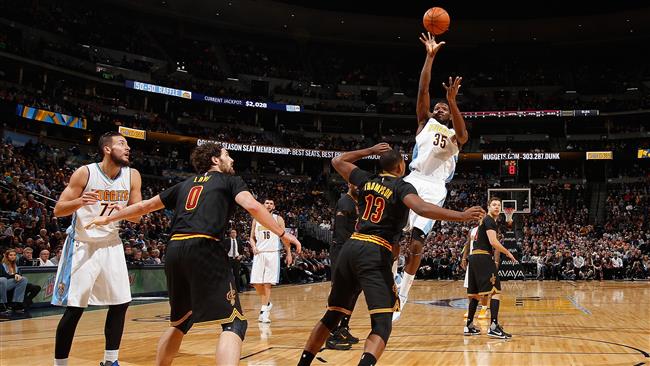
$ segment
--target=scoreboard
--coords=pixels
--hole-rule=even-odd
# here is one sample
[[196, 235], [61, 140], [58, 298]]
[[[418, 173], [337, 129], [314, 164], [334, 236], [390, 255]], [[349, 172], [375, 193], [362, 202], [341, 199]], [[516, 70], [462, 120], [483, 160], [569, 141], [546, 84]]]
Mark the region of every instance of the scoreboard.
[[500, 164], [500, 173], [501, 177], [516, 177], [518, 174], [518, 160], [503, 160]]

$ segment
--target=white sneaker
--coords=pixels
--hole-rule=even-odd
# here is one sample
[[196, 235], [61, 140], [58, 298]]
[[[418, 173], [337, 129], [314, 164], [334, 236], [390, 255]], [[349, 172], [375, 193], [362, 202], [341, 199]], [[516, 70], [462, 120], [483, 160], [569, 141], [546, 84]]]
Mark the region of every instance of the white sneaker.
[[262, 305], [260, 313], [258, 317], [258, 322], [263, 322], [263, 319], [264, 315], [267, 311], [267, 307], [266, 305]]
[[266, 306], [266, 310], [261, 314], [261, 320], [259, 320], [263, 323], [271, 323], [270, 316], [270, 310], [272, 309], [273, 305], [274, 304], [270, 303]]
[[394, 312], [393, 314], [392, 321], [394, 322], [398, 321], [401, 317], [401, 310], [402, 312], [407, 302], [407, 297], [402, 295], [397, 295], [399, 296], [400, 304], [400, 312]]

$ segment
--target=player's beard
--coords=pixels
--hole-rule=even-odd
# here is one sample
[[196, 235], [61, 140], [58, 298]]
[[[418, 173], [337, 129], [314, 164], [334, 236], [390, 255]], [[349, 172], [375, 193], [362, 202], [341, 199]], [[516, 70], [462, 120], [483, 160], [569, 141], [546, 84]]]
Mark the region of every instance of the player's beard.
[[113, 152], [111, 152], [110, 157], [111, 161], [116, 165], [122, 167], [124, 167], [129, 166], [130, 162], [126, 158], [115, 156], [117, 155]]
[[225, 163], [220, 159], [221, 168], [221, 172], [225, 174], [232, 175], [236, 174], [234, 168], [232, 164], [229, 165]]

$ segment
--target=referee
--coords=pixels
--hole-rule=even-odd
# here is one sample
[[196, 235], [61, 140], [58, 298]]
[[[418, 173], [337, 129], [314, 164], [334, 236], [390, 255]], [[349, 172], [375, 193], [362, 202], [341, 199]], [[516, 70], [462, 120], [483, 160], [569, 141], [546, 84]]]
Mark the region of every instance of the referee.
[[[343, 245], [350, 237], [355, 230], [357, 221], [358, 211], [357, 207], [358, 193], [357, 187], [348, 182], [348, 191], [342, 195], [336, 204], [334, 226], [334, 237], [330, 247], [331, 274], [334, 274], [337, 259]], [[349, 333], [349, 323], [351, 315], [345, 314], [339, 325], [331, 334], [326, 343], [326, 348], [341, 350], [349, 350], [352, 344], [357, 344], [360, 340]], [[354, 311], [354, 305], [361, 291], [359, 288], [354, 298], [351, 311]]]
[[160, 338], [157, 351], [156, 365], [170, 365], [178, 351], [184, 336], [195, 323], [211, 321], [222, 326], [223, 330], [216, 349], [216, 359], [218, 364], [234, 365], [239, 363], [242, 343], [247, 327], [247, 321], [243, 314], [227, 254], [219, 239], [224, 237], [226, 226], [236, 203], [243, 207], [259, 222], [281, 238], [284, 243], [296, 245], [298, 254], [301, 250], [301, 243], [292, 235], [284, 232], [263, 205], [256, 201], [241, 178], [234, 175], [233, 160], [222, 146], [214, 143], [207, 143], [195, 148], [191, 156], [191, 162], [198, 174], [164, 191], [151, 199], [129, 206], [110, 216], [98, 216], [89, 225], [102, 225], [129, 217], [141, 215], [164, 208], [175, 209], [165, 263], [165, 270], [171, 310], [170, 327]]

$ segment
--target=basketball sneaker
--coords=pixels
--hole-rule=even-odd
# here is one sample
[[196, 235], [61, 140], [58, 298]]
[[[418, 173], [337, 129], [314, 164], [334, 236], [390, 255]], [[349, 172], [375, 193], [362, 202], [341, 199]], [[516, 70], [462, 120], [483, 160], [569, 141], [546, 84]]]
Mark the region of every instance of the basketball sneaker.
[[266, 313], [267, 306], [265, 305], [264, 304], [261, 308], [258, 318], [258, 322], [263, 322], [263, 318], [265, 311]]
[[336, 333], [330, 335], [326, 342], [326, 348], [336, 350], [350, 350], [352, 347], [351, 343], [348, 342], [341, 338], [337, 331]]
[[266, 306], [266, 310], [264, 311], [263, 312], [261, 316], [261, 322], [266, 323], [271, 323], [270, 314], [270, 310], [272, 309], [273, 305], [274, 304], [270, 303]]
[[392, 321], [394, 322], [398, 321], [401, 317], [401, 313], [403, 310], [407, 302], [407, 296], [402, 296], [404, 295], [399, 294], [400, 306], [400, 311], [398, 312], [394, 312], [393, 315]]
[[466, 325], [464, 328], [464, 335], [467, 336], [479, 335], [482, 333], [481, 332], [480, 328], [478, 328], [472, 323], [471, 322], [469, 326]]
[[340, 338], [350, 343], [351, 344], [355, 344], [359, 343], [359, 338], [355, 337], [349, 332], [349, 328], [347, 327], [340, 327], [338, 333]]
[[503, 330], [499, 324], [495, 323], [493, 323], [489, 328], [487, 334], [489, 337], [501, 339], [509, 339], [513, 336], [511, 334], [507, 333]]
[[483, 306], [479, 312], [478, 319], [487, 319], [488, 317], [487, 312], [488, 308]]
[[119, 366], [118, 361], [107, 361], [105, 362], [100, 362], [100, 366]]

